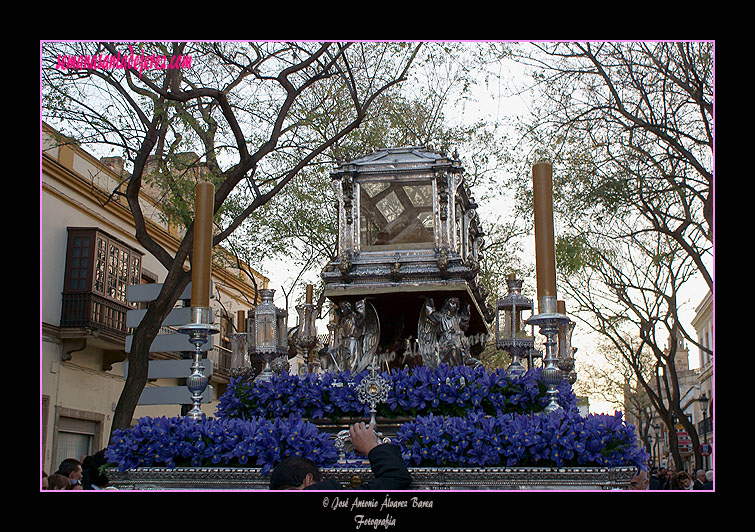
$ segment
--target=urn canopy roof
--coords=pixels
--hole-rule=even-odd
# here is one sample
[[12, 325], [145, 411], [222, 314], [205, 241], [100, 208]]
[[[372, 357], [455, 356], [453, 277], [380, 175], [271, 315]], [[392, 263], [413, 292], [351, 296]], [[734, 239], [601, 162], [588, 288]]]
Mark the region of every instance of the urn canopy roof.
[[330, 174], [334, 177], [346, 172], [355, 172], [360, 174], [371, 173], [413, 171], [426, 171], [441, 167], [453, 168], [457, 171], [463, 171], [458, 160], [454, 159], [423, 146], [406, 146], [408, 147], [385, 148], [340, 165]]

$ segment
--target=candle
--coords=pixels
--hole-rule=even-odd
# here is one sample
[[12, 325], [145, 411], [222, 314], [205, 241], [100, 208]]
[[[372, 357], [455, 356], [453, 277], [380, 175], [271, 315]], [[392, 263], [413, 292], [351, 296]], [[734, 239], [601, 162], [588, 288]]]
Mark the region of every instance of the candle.
[[[565, 301], [561, 300], [557, 300], [557, 313], [565, 316], [566, 314]], [[565, 334], [567, 328], [566, 323], [561, 323], [558, 328], [559, 330], [559, 338]]]
[[553, 215], [552, 178], [552, 165], [546, 161], [534, 164], [532, 169], [533, 175], [534, 211], [536, 260], [537, 294], [539, 302], [543, 297], [556, 297], [555, 249]]
[[238, 311], [237, 312], [237, 332], [242, 333], [246, 332], [246, 317], [245, 312], [244, 310], [240, 310]]
[[211, 266], [212, 226], [214, 207], [214, 186], [206, 181], [198, 184], [195, 190], [195, 212], [192, 269], [192, 280], [191, 307], [209, 308]]
[[307, 284], [306, 287], [306, 304], [312, 304], [313, 300], [313, 285], [311, 284]]

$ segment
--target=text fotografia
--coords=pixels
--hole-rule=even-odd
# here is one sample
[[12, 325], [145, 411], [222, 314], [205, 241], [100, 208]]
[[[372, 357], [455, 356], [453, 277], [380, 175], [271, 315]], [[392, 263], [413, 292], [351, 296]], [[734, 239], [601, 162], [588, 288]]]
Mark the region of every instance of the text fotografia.
[[[342, 510], [354, 513], [353, 518], [355, 529], [368, 528], [376, 529], [381, 528], [386, 529], [397, 526], [397, 519], [389, 511], [393, 510], [414, 509], [433, 509], [433, 501], [416, 497], [405, 499], [391, 498], [388, 493], [382, 500], [371, 497], [362, 498], [358, 497], [335, 497], [331, 499], [325, 496], [322, 501], [322, 507], [337, 511]], [[380, 513], [389, 512], [382, 516], [368, 516], [360, 512], [366, 510], [372, 510]]]
[[169, 58], [164, 55], [155, 55], [135, 54], [132, 46], [128, 46], [130, 53], [122, 55], [119, 51], [116, 56], [109, 54], [87, 55], [72, 55], [58, 54], [56, 69], [85, 70], [138, 70], [140, 79], [144, 70], [166, 70], [191, 68], [192, 55], [174, 55]]

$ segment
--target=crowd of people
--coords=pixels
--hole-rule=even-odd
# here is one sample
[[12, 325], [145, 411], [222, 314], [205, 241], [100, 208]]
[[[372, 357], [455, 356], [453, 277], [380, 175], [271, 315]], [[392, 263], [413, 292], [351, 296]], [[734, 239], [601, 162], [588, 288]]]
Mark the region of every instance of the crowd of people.
[[677, 490], [681, 491], [688, 490], [713, 490], [713, 474], [712, 470], [697, 470], [693, 476], [685, 471], [677, 472], [672, 469], [667, 469], [663, 467], [653, 468], [648, 472], [640, 471], [630, 482], [630, 489], [635, 490]]
[[42, 490], [90, 490], [113, 489], [109, 485], [109, 479], [102, 469], [107, 462], [103, 450], [86, 457], [81, 461], [74, 458], [67, 458], [62, 461], [55, 472], [49, 475], [42, 471]]

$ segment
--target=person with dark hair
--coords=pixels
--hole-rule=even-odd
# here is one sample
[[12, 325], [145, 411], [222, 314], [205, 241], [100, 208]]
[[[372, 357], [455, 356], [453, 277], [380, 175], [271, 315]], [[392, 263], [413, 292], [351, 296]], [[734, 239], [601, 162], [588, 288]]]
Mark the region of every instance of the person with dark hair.
[[693, 480], [691, 476], [687, 472], [683, 471], [677, 474], [676, 478], [678, 487], [677, 489], [686, 490], [693, 490]]
[[107, 462], [105, 455], [105, 450], [103, 449], [92, 455], [85, 457], [82, 463], [82, 485], [84, 490], [95, 490], [108, 489], [109, 480], [106, 474], [102, 472], [102, 468]]
[[[373, 426], [366, 427], [364, 423], [358, 423], [349, 428], [351, 441], [355, 451], [368, 457], [375, 478], [359, 488], [369, 490], [396, 490], [407, 489], [413, 481], [401, 457], [399, 448], [395, 445], [389, 443], [379, 444]], [[309, 459], [298, 457], [288, 457], [279, 463], [272, 472], [270, 480], [270, 490], [342, 490], [341, 483], [334, 479], [324, 479], [316, 464]]]
[[81, 463], [77, 460], [73, 458], [67, 458], [62, 461], [55, 474], [60, 474], [68, 479], [70, 484], [70, 489], [83, 489], [81, 485], [82, 471]]

